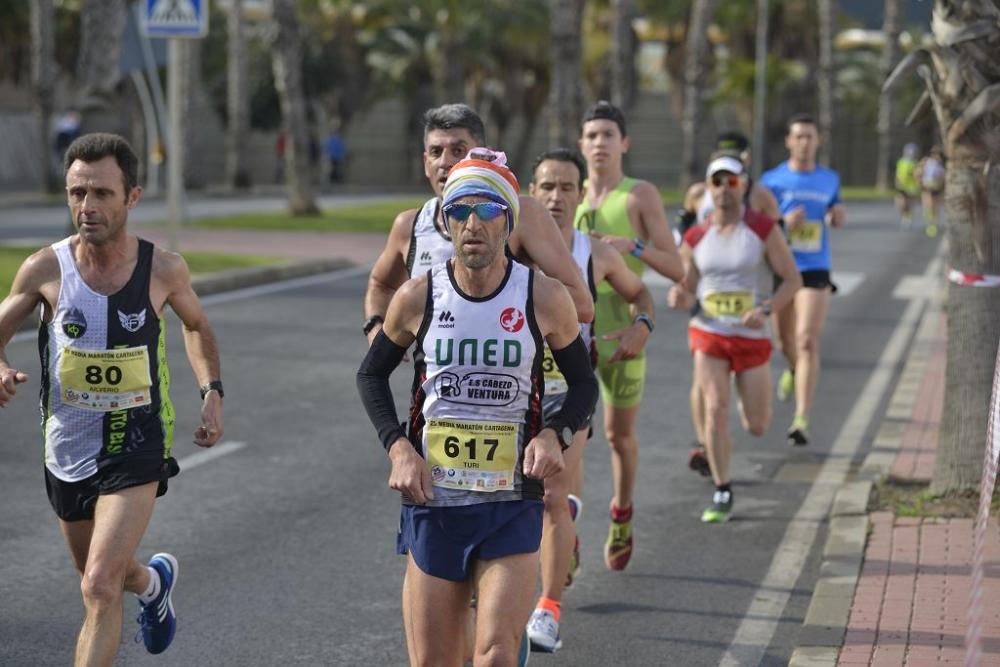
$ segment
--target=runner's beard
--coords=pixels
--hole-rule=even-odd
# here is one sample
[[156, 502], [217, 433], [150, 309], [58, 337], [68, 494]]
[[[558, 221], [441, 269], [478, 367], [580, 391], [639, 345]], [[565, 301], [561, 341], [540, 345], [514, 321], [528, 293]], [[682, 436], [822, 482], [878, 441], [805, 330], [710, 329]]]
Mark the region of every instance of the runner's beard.
[[481, 239], [482, 245], [478, 246], [476, 252], [466, 252], [461, 241], [455, 242], [455, 255], [457, 260], [465, 267], [471, 269], [482, 269], [491, 265], [497, 258], [500, 255], [504, 240], [497, 238], [492, 238], [488, 236]]

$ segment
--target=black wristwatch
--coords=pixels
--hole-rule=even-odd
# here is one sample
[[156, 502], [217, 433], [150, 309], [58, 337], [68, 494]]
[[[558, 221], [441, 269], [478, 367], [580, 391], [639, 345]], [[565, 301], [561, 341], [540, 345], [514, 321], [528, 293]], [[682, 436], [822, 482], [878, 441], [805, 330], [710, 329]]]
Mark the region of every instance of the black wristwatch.
[[220, 398], [224, 398], [224, 390], [221, 380], [214, 380], [200, 387], [200, 393], [202, 401], [210, 391], [214, 390], [218, 392]]
[[384, 323], [384, 317], [380, 315], [373, 315], [364, 322], [362, 330], [364, 335], [367, 336], [376, 325]]
[[571, 427], [567, 425], [562, 427], [550, 426], [555, 432], [562, 450], [564, 451], [571, 446], [573, 442], [574, 432]]
[[651, 317], [646, 313], [640, 313], [634, 318], [633, 323], [642, 322], [648, 329], [651, 334], [655, 328], [654, 327]]

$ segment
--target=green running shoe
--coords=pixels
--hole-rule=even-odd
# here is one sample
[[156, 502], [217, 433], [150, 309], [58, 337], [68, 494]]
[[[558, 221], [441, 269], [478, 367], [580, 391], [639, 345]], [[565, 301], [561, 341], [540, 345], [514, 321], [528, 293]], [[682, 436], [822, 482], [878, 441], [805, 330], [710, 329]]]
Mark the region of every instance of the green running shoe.
[[631, 520], [624, 522], [611, 521], [608, 536], [605, 546], [604, 551], [606, 565], [610, 570], [621, 571], [627, 567], [631, 557], [633, 542]]
[[701, 519], [702, 523], [721, 523], [730, 520], [733, 503], [732, 493], [729, 491], [722, 491], [716, 490], [713, 496], [713, 501], [712, 505], [704, 510]]
[[580, 558], [580, 544], [579, 537], [576, 537], [567, 575], [564, 586], [564, 590], [568, 589], [572, 586], [574, 582], [579, 576], [582, 570]]
[[788, 401], [794, 396], [795, 388], [795, 380], [794, 375], [789, 369], [785, 369], [779, 379], [777, 387], [777, 396], [780, 401]]

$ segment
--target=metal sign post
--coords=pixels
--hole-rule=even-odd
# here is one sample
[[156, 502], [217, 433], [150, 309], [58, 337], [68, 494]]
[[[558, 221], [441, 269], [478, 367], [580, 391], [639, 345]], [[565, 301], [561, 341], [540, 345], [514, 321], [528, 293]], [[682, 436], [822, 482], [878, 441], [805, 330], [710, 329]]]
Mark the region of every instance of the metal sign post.
[[183, 139], [181, 135], [182, 93], [183, 74], [181, 68], [183, 64], [181, 38], [201, 38], [208, 32], [208, 0], [145, 0], [143, 30], [148, 37], [169, 38], [168, 51], [168, 114], [169, 122], [167, 159], [168, 221], [169, 247], [171, 251], [177, 251], [177, 237], [183, 217]]

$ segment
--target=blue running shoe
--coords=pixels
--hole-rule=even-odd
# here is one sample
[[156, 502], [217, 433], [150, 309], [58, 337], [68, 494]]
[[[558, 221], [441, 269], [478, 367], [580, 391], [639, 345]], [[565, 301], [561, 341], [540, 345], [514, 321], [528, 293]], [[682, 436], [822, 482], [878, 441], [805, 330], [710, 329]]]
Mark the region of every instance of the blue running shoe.
[[580, 498], [572, 494], [568, 494], [568, 499], [569, 509], [572, 521], [576, 522], [582, 511], [583, 502]]
[[166, 650], [173, 640], [176, 629], [176, 619], [171, 598], [171, 593], [177, 579], [178, 565], [176, 560], [171, 554], [160, 553], [153, 556], [148, 565], [157, 571], [160, 577], [160, 591], [156, 598], [147, 604], [140, 603], [140, 613], [137, 619], [141, 626], [141, 635], [147, 651], [152, 654], [159, 654]]

